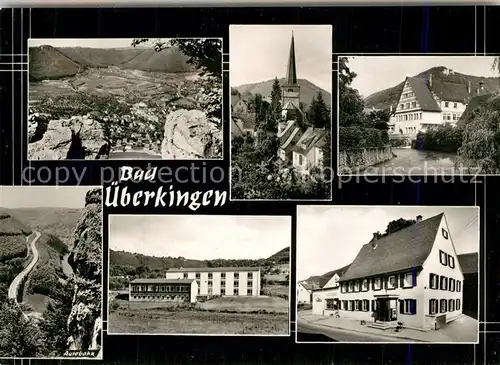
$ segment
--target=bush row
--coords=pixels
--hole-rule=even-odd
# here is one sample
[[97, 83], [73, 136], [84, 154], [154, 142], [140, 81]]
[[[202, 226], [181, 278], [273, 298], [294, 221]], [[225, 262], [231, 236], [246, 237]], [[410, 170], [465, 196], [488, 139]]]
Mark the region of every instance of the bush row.
[[390, 142], [386, 131], [373, 128], [367, 128], [356, 126], [352, 126], [348, 127], [339, 127], [339, 148], [341, 151], [355, 148], [374, 148], [386, 146]]

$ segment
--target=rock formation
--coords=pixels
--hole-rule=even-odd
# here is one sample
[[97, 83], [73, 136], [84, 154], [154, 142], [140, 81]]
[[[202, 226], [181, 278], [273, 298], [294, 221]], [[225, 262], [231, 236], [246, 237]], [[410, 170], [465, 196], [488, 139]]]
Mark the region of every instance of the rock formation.
[[102, 154], [108, 144], [105, 140], [103, 130], [100, 123], [86, 116], [75, 116], [68, 119], [51, 120], [47, 121], [45, 116], [41, 115], [34, 117], [30, 116], [28, 129], [29, 133], [29, 142], [28, 155], [30, 160], [50, 160], [73, 159], [94, 159], [107, 158], [106, 154]]
[[220, 149], [222, 138], [222, 133], [207, 118], [204, 112], [197, 110], [191, 110], [181, 109], [170, 112], [167, 116], [164, 127], [164, 138], [162, 142], [162, 159], [207, 159], [220, 157]]
[[71, 311], [67, 322], [70, 335], [68, 342], [70, 350], [80, 350], [85, 351], [91, 349], [96, 350], [96, 328], [102, 328], [101, 321], [102, 309], [101, 305], [102, 297], [102, 190], [98, 188], [87, 192], [85, 208], [75, 230], [75, 240], [68, 260], [74, 272], [74, 292]]

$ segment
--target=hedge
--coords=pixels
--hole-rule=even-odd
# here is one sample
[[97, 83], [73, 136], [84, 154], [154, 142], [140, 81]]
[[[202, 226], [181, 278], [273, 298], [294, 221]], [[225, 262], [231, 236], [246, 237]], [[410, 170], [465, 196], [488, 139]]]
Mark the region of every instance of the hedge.
[[355, 148], [370, 148], [383, 147], [389, 144], [389, 139], [386, 131], [373, 128], [367, 128], [355, 126], [349, 127], [339, 127], [339, 146], [340, 150], [345, 150]]

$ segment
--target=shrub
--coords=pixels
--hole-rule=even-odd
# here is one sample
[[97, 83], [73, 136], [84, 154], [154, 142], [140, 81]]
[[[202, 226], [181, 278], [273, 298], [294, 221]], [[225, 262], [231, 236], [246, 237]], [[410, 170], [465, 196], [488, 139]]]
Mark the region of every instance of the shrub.
[[462, 144], [463, 134], [464, 130], [460, 127], [455, 127], [448, 124], [441, 125], [424, 133], [419, 134], [417, 140], [420, 138], [422, 142], [417, 143], [416, 148], [420, 148], [424, 150], [439, 151], [443, 152], [456, 153]]
[[382, 147], [388, 144], [389, 140], [387, 132], [385, 131], [373, 128], [367, 128], [356, 126], [349, 127], [339, 127], [339, 146], [340, 150], [346, 150], [356, 148], [365, 148]]

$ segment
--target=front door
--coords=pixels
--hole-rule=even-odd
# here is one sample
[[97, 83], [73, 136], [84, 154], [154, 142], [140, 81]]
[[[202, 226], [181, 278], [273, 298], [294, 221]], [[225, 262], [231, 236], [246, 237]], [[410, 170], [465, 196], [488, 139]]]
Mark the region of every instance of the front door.
[[397, 299], [379, 298], [377, 300], [377, 316], [378, 320], [384, 322], [393, 321], [397, 320]]

